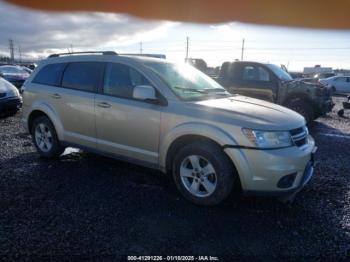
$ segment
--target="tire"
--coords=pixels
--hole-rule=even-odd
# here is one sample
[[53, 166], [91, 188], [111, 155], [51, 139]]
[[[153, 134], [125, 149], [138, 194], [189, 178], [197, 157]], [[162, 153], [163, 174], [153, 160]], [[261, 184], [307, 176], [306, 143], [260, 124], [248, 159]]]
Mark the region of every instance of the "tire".
[[[172, 172], [173, 178], [178, 189], [185, 198], [194, 203], [200, 205], [216, 205], [223, 201], [231, 192], [235, 181], [237, 181], [237, 174], [231, 161], [225, 154], [219, 146], [211, 142], [205, 141], [198, 141], [185, 146], [176, 152], [172, 167]], [[193, 169], [197, 164], [198, 170]], [[197, 194], [193, 193], [195, 190]], [[192, 163], [195, 163], [194, 167]], [[197, 187], [193, 185], [199, 185]]]
[[340, 109], [342, 110], [339, 110], [337, 114], [339, 115], [337, 116], [343, 117], [344, 115], [344, 109]]
[[307, 124], [311, 124], [312, 122], [315, 118], [315, 113], [313, 107], [307, 101], [299, 99], [294, 99], [288, 102], [287, 101], [286, 107], [287, 107], [300, 114], [304, 117], [307, 123]]
[[61, 146], [60, 142], [58, 139], [56, 131], [50, 119], [46, 116], [39, 116], [33, 120], [33, 122], [31, 130], [32, 140], [38, 152], [42, 157], [47, 158], [54, 158], [59, 156], [63, 153], [65, 148]]

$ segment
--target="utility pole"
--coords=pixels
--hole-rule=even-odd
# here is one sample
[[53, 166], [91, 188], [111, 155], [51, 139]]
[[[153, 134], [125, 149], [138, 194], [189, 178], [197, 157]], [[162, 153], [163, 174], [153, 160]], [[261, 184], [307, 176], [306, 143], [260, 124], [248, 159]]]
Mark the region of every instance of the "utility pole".
[[67, 47], [67, 49], [69, 54], [73, 53], [73, 46], [71, 43], [69, 47]]
[[19, 62], [22, 63], [22, 56], [21, 47], [19, 44], [18, 48], [19, 54]]
[[242, 41], [242, 45], [241, 56], [241, 61], [243, 61], [244, 55], [244, 46], [245, 40], [243, 37]]
[[142, 44], [142, 40], [140, 43], [140, 53], [141, 55], [143, 51]]
[[189, 61], [188, 60], [189, 45], [189, 38], [187, 35], [186, 40], [186, 53], [185, 62]]
[[14, 63], [14, 47], [13, 40], [11, 39], [9, 39], [9, 43], [10, 57], [11, 63]]

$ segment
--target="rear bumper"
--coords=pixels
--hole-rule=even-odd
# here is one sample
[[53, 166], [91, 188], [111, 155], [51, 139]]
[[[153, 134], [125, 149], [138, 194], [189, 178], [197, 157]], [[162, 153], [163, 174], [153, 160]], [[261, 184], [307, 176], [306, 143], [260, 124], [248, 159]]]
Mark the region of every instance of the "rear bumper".
[[0, 113], [2, 113], [10, 111], [16, 111], [20, 109], [22, 105], [22, 99], [19, 97], [12, 97], [8, 98], [0, 99]]

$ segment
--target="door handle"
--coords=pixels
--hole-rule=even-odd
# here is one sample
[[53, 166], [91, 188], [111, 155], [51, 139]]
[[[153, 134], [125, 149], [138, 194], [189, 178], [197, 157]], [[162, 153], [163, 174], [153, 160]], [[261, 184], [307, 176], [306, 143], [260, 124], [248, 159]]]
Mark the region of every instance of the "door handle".
[[102, 108], [110, 108], [111, 106], [109, 103], [105, 102], [101, 102], [97, 103], [98, 106]]
[[54, 94], [52, 94], [51, 97], [55, 99], [60, 99], [61, 97], [62, 96], [56, 93]]

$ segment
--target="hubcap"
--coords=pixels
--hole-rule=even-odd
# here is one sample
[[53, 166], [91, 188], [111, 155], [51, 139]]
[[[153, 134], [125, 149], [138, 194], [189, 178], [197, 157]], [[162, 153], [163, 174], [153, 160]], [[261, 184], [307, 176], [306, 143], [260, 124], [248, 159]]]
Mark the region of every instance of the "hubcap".
[[51, 150], [52, 146], [52, 135], [50, 130], [47, 125], [43, 124], [45, 123], [41, 123], [35, 127], [35, 138], [37, 146], [44, 152], [47, 152]]
[[211, 195], [215, 191], [217, 183], [217, 178], [215, 170], [212, 164], [208, 160], [201, 156], [196, 155], [192, 155], [185, 158], [182, 162], [180, 168], [180, 174], [181, 180], [186, 189], [193, 195], [197, 197], [207, 197]]

